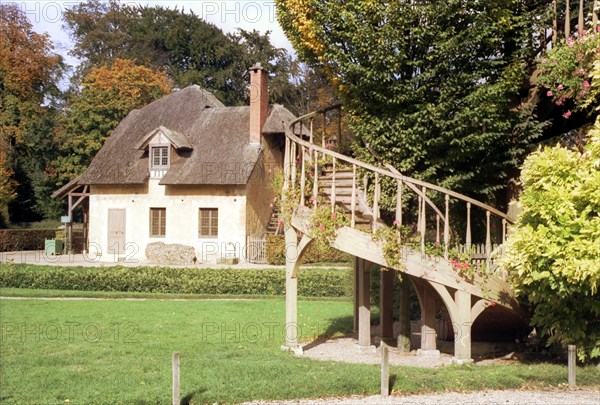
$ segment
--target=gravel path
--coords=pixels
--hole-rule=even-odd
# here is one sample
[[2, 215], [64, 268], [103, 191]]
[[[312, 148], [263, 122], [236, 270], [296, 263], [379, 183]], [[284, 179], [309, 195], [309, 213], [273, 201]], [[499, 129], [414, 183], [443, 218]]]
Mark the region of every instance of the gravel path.
[[246, 404], [370, 404], [439, 405], [461, 404], [478, 405], [593, 405], [600, 405], [600, 390], [529, 391], [511, 390], [495, 390], [466, 393], [451, 393], [401, 396], [395, 395], [384, 398], [380, 396], [372, 396], [364, 397], [356, 396], [340, 398], [275, 402], [254, 401]]

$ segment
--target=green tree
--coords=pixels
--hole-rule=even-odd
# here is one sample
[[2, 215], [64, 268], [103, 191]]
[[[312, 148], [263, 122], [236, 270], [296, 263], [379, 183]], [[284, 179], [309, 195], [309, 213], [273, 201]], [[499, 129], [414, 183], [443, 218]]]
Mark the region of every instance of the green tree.
[[[63, 69], [60, 57], [52, 53], [53, 47], [47, 35], [41, 35], [34, 32], [30, 23], [15, 4], [0, 4], [0, 145], [5, 175], [11, 176], [6, 180], [1, 181], [8, 191], [2, 194], [1, 207], [9, 206], [11, 219], [15, 221], [31, 221], [54, 214], [57, 204], [49, 199], [54, 179], [49, 166], [56, 155], [56, 144], [51, 136], [56, 109], [56, 98], [59, 94], [56, 86]], [[5, 207], [0, 214], [3, 218], [0, 222], [8, 222], [7, 211]]]
[[170, 92], [172, 84], [164, 72], [137, 65], [133, 61], [116, 58], [110, 66], [106, 65], [92, 69], [83, 79], [81, 93], [71, 98], [60, 126], [57, 131], [57, 137], [60, 143], [61, 156], [57, 160], [56, 170], [59, 174], [59, 182], [65, 183], [83, 172], [103, 145], [106, 139], [123, 118], [134, 109], [140, 108]]
[[[332, 0], [325, 2], [313, 0], [276, 0], [279, 22], [301, 58], [310, 64], [323, 68], [341, 97], [351, 117], [351, 127], [358, 138], [369, 145], [386, 161], [405, 173], [487, 200], [493, 200], [507, 184], [509, 170], [524, 159], [527, 144], [542, 134], [543, 126], [536, 120], [534, 108], [526, 105], [528, 79], [532, 69], [540, 29], [536, 18], [539, 14], [534, 1], [515, 1], [483, 2], [471, 0], [429, 1], [410, 2], [402, 1], [377, 2]], [[357, 155], [368, 162], [374, 158], [360, 143], [356, 148]]]
[[226, 34], [217, 27], [204, 21], [194, 13], [182, 10], [157, 7], [130, 6], [114, 0], [108, 1], [90, 0], [72, 8], [65, 13], [65, 27], [70, 31], [75, 44], [72, 54], [83, 60], [78, 73], [83, 76], [93, 67], [108, 63], [118, 57], [132, 60], [139, 64], [160, 69], [165, 68], [176, 87], [184, 87], [191, 84], [197, 84], [212, 92], [227, 105], [247, 104], [247, 68], [259, 61], [276, 76], [273, 86], [272, 101], [279, 102], [289, 90], [288, 70], [290, 59], [285, 50], [273, 46], [270, 42], [268, 32], [262, 35], [256, 31], [239, 30], [236, 34]]

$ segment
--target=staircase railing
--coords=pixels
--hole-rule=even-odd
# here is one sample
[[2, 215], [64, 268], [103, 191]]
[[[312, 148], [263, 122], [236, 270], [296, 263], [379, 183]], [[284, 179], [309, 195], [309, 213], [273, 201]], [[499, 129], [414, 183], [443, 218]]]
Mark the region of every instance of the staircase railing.
[[[361, 186], [357, 171], [371, 174], [374, 179], [372, 205], [373, 220], [372, 224], [375, 229], [380, 221], [381, 183], [385, 177], [397, 183], [395, 220], [395, 225], [402, 226], [406, 214], [403, 207], [403, 200], [407, 191], [415, 194], [418, 201], [417, 208], [417, 230], [420, 237], [421, 252], [425, 254], [427, 233], [435, 233], [435, 241], [444, 247], [444, 257], [448, 260], [451, 246], [450, 213], [451, 204], [464, 204], [464, 244], [459, 248], [465, 251], [473, 251], [480, 261], [484, 256], [486, 261], [490, 265], [493, 248], [497, 248], [506, 240], [508, 224], [512, 224], [511, 219], [504, 213], [491, 206], [459, 193], [427, 182], [406, 176], [396, 171], [375, 166], [326, 148], [324, 143], [327, 114], [336, 110], [338, 119], [341, 119], [341, 104], [336, 104], [304, 115], [292, 121], [286, 129], [284, 160], [284, 189], [299, 186], [301, 190], [298, 205], [306, 206], [305, 188], [307, 183], [308, 162], [315, 162], [314, 166], [312, 196], [314, 209], [319, 196], [319, 177], [320, 171], [316, 163], [321, 158], [326, 158], [332, 166], [330, 199], [329, 203], [333, 213], [338, 202], [336, 195], [336, 169], [341, 163], [352, 168], [352, 190], [350, 208], [350, 227], [355, 228], [357, 211], [356, 194]], [[474, 206], [485, 212], [485, 241], [474, 248], [472, 227]], [[320, 115], [323, 119], [323, 137], [322, 146], [314, 143], [313, 122]], [[435, 205], [430, 197], [431, 193], [439, 193], [444, 204], [443, 212]], [[435, 216], [435, 221], [431, 221], [434, 229], [428, 229], [428, 206]], [[362, 181], [362, 187], [365, 193], [368, 188], [368, 176], [364, 175]], [[500, 229], [500, 234], [492, 238], [492, 229]], [[492, 221], [500, 221], [502, 227], [492, 227]], [[338, 140], [341, 135], [341, 125], [338, 120]], [[493, 238], [496, 246], [492, 245]], [[458, 235], [463, 235], [453, 230]]]

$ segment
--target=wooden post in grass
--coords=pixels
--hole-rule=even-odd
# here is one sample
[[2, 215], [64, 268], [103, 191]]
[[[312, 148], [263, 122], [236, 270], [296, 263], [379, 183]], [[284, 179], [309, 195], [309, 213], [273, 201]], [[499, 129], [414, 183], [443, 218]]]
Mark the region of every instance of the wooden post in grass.
[[568, 345], [568, 386], [572, 389], [576, 387], [576, 345]]
[[386, 398], [389, 394], [389, 353], [387, 344], [382, 340], [381, 343], [382, 354], [381, 365], [381, 396]]
[[180, 405], [180, 354], [177, 352], [173, 352], [172, 357], [172, 405]]

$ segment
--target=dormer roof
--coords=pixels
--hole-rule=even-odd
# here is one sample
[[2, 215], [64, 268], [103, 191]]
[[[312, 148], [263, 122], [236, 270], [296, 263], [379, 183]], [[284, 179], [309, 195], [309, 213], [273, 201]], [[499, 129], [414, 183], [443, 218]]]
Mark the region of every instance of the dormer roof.
[[159, 134], [163, 135], [175, 149], [182, 150], [189, 150], [193, 149], [191, 144], [187, 137], [181, 133], [167, 128], [161, 125], [156, 128], [148, 133], [136, 144], [135, 148], [141, 150], [145, 150], [153, 138]]

